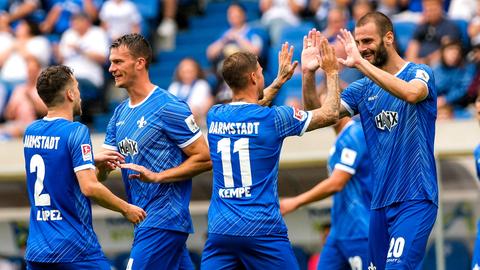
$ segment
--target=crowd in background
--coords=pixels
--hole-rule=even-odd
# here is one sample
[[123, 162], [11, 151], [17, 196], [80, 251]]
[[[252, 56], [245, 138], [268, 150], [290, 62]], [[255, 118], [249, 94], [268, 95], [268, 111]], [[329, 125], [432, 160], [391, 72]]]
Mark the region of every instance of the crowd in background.
[[[225, 11], [228, 24], [224, 33], [211, 40], [211, 44], [203, 49], [209, 64], [203, 67], [195, 57], [180, 59], [177, 68], [169, 71], [170, 81], [161, 86], [189, 104], [198, 122], [202, 124], [209, 108], [215, 103], [228, 102], [231, 97], [230, 91], [217, 71], [225, 57], [239, 50], [248, 50], [258, 55], [261, 63], [274, 78], [276, 70], [275, 54], [268, 53], [282, 42], [286, 32], [307, 22], [317, 27], [336, 46], [339, 57], [344, 53], [335, 40], [341, 28], [352, 29], [359, 18], [370, 11], [378, 10], [391, 17], [396, 27], [399, 52], [409, 61], [428, 64], [433, 68], [438, 94], [438, 119], [471, 118], [469, 107], [476, 97], [480, 84], [480, 0], [266, 0], [252, 1], [256, 7], [253, 18], [247, 18], [250, 13], [245, 7], [245, 3], [253, 4], [251, 0], [243, 0], [239, 2], [232, 2]], [[188, 30], [189, 16], [209, 16], [205, 7], [214, 2], [199, 2], [195, 0], [153, 0], [147, 1], [105, 0], [0, 0], [0, 140], [22, 136], [24, 128], [33, 120], [43, 116], [46, 110], [35, 90], [36, 77], [42, 68], [52, 64], [63, 64], [73, 68], [82, 92], [83, 111], [82, 122], [90, 125], [98, 114], [111, 114], [112, 104], [124, 98], [112, 85], [108, 67], [109, 44], [124, 33], [141, 32], [155, 44], [155, 51], [175, 51], [175, 34]], [[300, 92], [284, 89], [284, 96], [276, 100], [276, 104], [301, 105]], [[362, 76], [354, 69], [342, 68], [341, 77], [343, 87]], [[319, 90], [323, 87], [322, 74], [318, 74]], [[301, 81], [299, 71], [291, 80]], [[401, 28], [412, 24], [413, 28]], [[159, 75], [151, 72], [151, 78]]]

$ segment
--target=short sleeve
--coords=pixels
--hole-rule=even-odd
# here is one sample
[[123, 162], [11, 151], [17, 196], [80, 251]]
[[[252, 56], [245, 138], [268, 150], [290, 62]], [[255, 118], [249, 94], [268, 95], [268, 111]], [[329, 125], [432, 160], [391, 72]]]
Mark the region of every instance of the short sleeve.
[[365, 82], [365, 79], [361, 79], [352, 83], [342, 92], [341, 97], [341, 105], [343, 105], [347, 110], [350, 114], [352, 116], [353, 116], [358, 113], [358, 107], [361, 100], [362, 95], [364, 91], [363, 90]]
[[312, 113], [301, 110], [293, 107], [287, 106], [280, 106], [278, 107], [273, 107], [275, 114], [274, 120], [276, 130], [280, 138], [284, 138], [290, 136], [302, 136], [308, 127], [312, 117]]
[[[337, 153], [338, 157], [338, 162], [334, 166], [335, 169], [338, 169], [353, 175], [355, 174], [357, 169], [366, 158], [367, 151], [365, 143], [361, 143], [360, 138], [354, 138], [347, 141], [342, 147], [336, 148]], [[357, 130], [354, 134], [355, 137], [363, 136], [363, 130]], [[355, 128], [354, 126], [350, 128]]]
[[72, 160], [74, 171], [76, 172], [87, 169], [95, 169], [94, 162], [93, 152], [89, 130], [86, 126], [82, 124], [78, 124], [78, 126], [72, 130], [69, 136], [68, 142], [68, 146]]
[[172, 101], [164, 107], [162, 114], [162, 121], [164, 125], [163, 127], [165, 132], [170, 139], [181, 148], [185, 148], [198, 139], [202, 134], [200, 129], [196, 123], [194, 118], [188, 106], [185, 102], [177, 101]]
[[409, 74], [409, 78], [411, 78], [409, 81], [417, 80], [422, 82], [423, 83], [427, 86], [428, 96], [436, 96], [435, 85], [433, 74], [433, 73], [430, 67], [423, 65], [416, 65], [416, 67], [412, 69], [410, 69], [411, 74]]

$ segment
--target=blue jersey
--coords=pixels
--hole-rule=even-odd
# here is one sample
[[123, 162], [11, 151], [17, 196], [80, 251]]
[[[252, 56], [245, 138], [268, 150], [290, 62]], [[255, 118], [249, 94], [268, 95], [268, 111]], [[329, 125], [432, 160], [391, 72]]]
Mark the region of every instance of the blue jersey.
[[352, 177], [342, 190], [334, 195], [333, 199], [332, 216], [332, 225], [329, 237], [333, 237], [342, 240], [346, 240], [368, 238], [370, 207], [373, 185], [371, 167], [371, 161], [369, 156], [361, 123], [355, 120], [351, 120], [344, 128], [338, 137], [332, 150], [328, 163], [329, 172], [333, 172], [333, 170], [342, 170], [352, 175]]
[[89, 199], [82, 194], [75, 173], [81, 170], [90, 169], [95, 169], [89, 132], [86, 126], [77, 122], [72, 122], [62, 118], [44, 118], [33, 123], [26, 129], [24, 137], [24, 151], [27, 187], [31, 207], [29, 232], [25, 257], [27, 261], [46, 263], [72, 262], [103, 259], [104, 256], [92, 227], [91, 207]]
[[406, 63], [405, 66], [394, 76], [405, 81], [418, 80], [426, 84], [428, 89], [428, 96], [422, 101], [416, 104], [411, 104], [392, 95], [366, 77], [351, 84], [342, 94], [342, 104], [352, 115], [359, 113], [361, 118], [369, 153], [372, 158], [374, 186], [372, 197], [372, 209], [378, 209], [399, 202], [411, 200], [430, 200], [436, 204], [438, 195], [437, 181], [434, 154], [434, 146], [436, 111], [436, 93], [434, 80], [431, 69], [427, 66], [410, 63]]
[[[118, 151], [125, 156], [126, 163], [133, 163], [141, 165], [154, 172], [159, 172], [179, 166], [186, 158], [182, 150], [201, 136], [201, 131], [195, 123], [193, 116], [187, 104], [166, 91], [157, 87], [141, 103], [131, 106], [128, 99], [116, 108], [107, 128], [104, 148]], [[136, 179], [129, 179], [129, 174], [137, 174], [129, 170], [122, 170], [122, 176], [129, 202], [142, 208], [147, 212], [146, 218], [138, 227], [150, 227], [192, 233], [193, 229], [189, 208], [192, 184], [190, 178], [178, 182], [161, 184], [155, 183], [146, 183]]]
[[476, 166], [477, 178], [480, 182], [480, 144], [475, 148], [474, 153], [474, 157]]
[[228, 104], [212, 106], [207, 116], [208, 139], [213, 167], [213, 191], [208, 216], [208, 232], [217, 234], [241, 236], [261, 236], [273, 234], [286, 234], [287, 230], [279, 210], [277, 185], [279, 157], [284, 138], [288, 136], [301, 135], [305, 132], [311, 119], [311, 114], [300, 110], [285, 106], [271, 108], [249, 103], [236, 102]]

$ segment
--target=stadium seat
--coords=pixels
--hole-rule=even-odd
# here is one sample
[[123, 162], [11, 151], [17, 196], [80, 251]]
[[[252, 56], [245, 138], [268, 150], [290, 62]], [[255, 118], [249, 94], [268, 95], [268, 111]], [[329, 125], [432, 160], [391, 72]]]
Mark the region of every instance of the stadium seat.
[[408, 44], [412, 37], [416, 27], [418, 25], [412, 22], [403, 21], [401, 22], [394, 22], [394, 29], [396, 42], [398, 50], [400, 54], [400, 55], [404, 55], [405, 52], [407, 48]]
[[132, 0], [132, 1], [136, 6], [139, 12], [142, 16], [143, 18], [148, 20], [153, 19], [155, 19], [159, 17], [159, 12], [160, 8], [159, 5], [160, 1], [154, 0]]
[[[282, 30], [282, 33], [279, 40], [281, 45], [284, 42], [288, 41], [290, 43], [295, 43], [299, 41], [303, 41], [303, 37], [308, 33], [308, 31], [315, 27], [314, 23], [310, 22], [304, 22], [298, 26], [292, 27], [287, 27]], [[271, 44], [274, 45], [279, 45], [277, 44]]]
[[[463, 241], [453, 240], [446, 240], [444, 244], [445, 269], [466, 270], [470, 269], [470, 263], [471, 255], [467, 247]], [[424, 259], [423, 270], [437, 269], [436, 260], [435, 248], [435, 244], [432, 244], [428, 249], [427, 253]]]
[[453, 21], [459, 29], [460, 33], [460, 35], [463, 47], [467, 50], [470, 48], [470, 39], [468, 33], [468, 22], [464, 20], [458, 19], [457, 20], [453, 20]]

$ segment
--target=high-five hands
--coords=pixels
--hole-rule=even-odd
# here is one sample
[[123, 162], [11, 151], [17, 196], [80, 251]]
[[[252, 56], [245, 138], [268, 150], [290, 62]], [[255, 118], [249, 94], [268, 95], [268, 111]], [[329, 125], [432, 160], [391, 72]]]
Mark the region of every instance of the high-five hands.
[[282, 84], [282, 85], [289, 80], [292, 76], [298, 64], [298, 61], [294, 61], [292, 64], [293, 50], [294, 50], [293, 46], [289, 46], [288, 42], [285, 42], [282, 46], [281, 50], [279, 51], [278, 56], [279, 63], [278, 72], [276, 80], [278, 80], [278, 83]]
[[315, 29], [309, 31], [308, 36], [304, 36], [303, 43], [303, 48], [301, 56], [302, 70], [304, 72], [315, 72], [320, 66], [321, 61], [320, 54], [320, 49], [319, 49], [321, 37], [322, 37], [321, 33]]
[[350, 67], [354, 67], [361, 62], [362, 58], [363, 59], [358, 49], [355, 41], [353, 36], [350, 31], [341, 28], [339, 36], [338, 34], [337, 37], [338, 39], [344, 47], [347, 55], [346, 59], [338, 58], [338, 62], [339, 62], [344, 65]]

